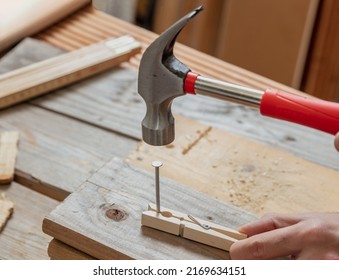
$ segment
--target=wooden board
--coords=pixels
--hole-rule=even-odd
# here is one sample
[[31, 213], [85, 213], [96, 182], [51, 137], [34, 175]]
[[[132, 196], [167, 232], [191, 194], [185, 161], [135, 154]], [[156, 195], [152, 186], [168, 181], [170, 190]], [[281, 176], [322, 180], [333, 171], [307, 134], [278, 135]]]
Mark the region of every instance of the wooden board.
[[0, 234], [1, 232], [5, 226], [8, 220], [11, 216], [13, 212], [14, 204], [12, 200], [7, 199], [3, 193], [0, 193]]
[[[339, 168], [339, 159], [333, 147], [333, 136], [309, 128], [273, 119], [263, 117], [255, 110], [228, 102], [223, 102], [210, 98], [189, 95], [175, 100], [172, 108], [174, 112], [204, 122], [208, 124], [257, 141], [286, 149], [304, 158], [335, 169]], [[59, 91], [52, 95], [36, 99], [31, 103], [66, 116], [78, 119], [92, 125], [122, 134], [140, 141], [141, 135], [140, 123], [145, 113], [145, 106], [141, 98], [137, 93], [137, 73], [127, 69], [119, 69], [119, 71], [109, 71], [96, 77]], [[40, 56], [44, 58], [49, 54], [54, 55], [58, 52], [51, 46], [30, 39], [17, 48], [16, 52], [6, 57], [4, 68], [8, 69], [13, 66], [13, 59], [24, 65], [39, 60]], [[251, 81], [252, 77], [243, 76], [244, 81]], [[225, 74], [232, 70], [225, 68]]]
[[[135, 146], [136, 142], [132, 140], [88, 124], [84, 121], [78, 121], [35, 106], [24, 104], [0, 112], [0, 130], [17, 130], [21, 132], [20, 152], [17, 159], [16, 174], [15, 180], [40, 192], [60, 200], [64, 198], [104, 164], [113, 156], [126, 157]], [[33, 59], [38, 60], [49, 56], [45, 54], [57, 55], [60, 51], [42, 44], [38, 47], [27, 40], [16, 49], [0, 61], [0, 70], [6, 71], [31, 63]], [[115, 91], [120, 92], [121, 88], [130, 83], [128, 79], [118, 86], [110, 85], [110, 93], [114, 95]], [[111, 73], [116, 73], [117, 80], [125, 75], [120, 73], [118, 69]], [[95, 96], [100, 96], [100, 92], [96, 92]]]
[[14, 175], [15, 163], [17, 152], [17, 146], [19, 138], [19, 131], [5, 131], [0, 133], [0, 184], [6, 184], [10, 183], [13, 179]]
[[6, 226], [0, 234], [0, 259], [21, 260], [25, 259], [29, 260], [35, 259], [39, 260], [44, 259], [48, 259], [47, 250], [48, 243], [51, 239], [50, 237], [42, 233], [41, 229], [42, 219], [53, 209], [58, 205], [58, 202], [45, 196], [31, 190], [18, 184], [13, 182], [9, 187], [2, 187], [1, 191], [5, 192], [7, 198], [15, 202], [15, 208], [11, 219], [7, 222]]
[[38, 62], [32, 64], [0, 75], [0, 86], [2, 90], [0, 94], [0, 109], [28, 100], [46, 93], [92, 76], [118, 65], [131, 57], [140, 51], [140, 44], [129, 36], [122, 36], [115, 39], [110, 39], [67, 53]]
[[[229, 258], [228, 254], [224, 251], [183, 239], [179, 237], [148, 228], [143, 228], [140, 223], [142, 211], [147, 209], [148, 202], [154, 200], [153, 174], [133, 167], [119, 159], [115, 158], [106, 165], [84, 183], [77, 191], [72, 194], [44, 220], [43, 227], [44, 232], [65, 243], [87, 254], [100, 259], [182, 259], [194, 259]], [[163, 179], [161, 183], [162, 201], [163, 206], [185, 212], [189, 211], [192, 215], [230, 227], [237, 227], [244, 223], [256, 219], [253, 215], [240, 209], [205, 196], [188, 187]]]
[[213, 127], [196, 122], [190, 119], [177, 116], [177, 138], [172, 144], [162, 147], [152, 147], [142, 142], [128, 159], [130, 163], [151, 172], [153, 167], [148, 163], [155, 159], [162, 161], [164, 165], [161, 169], [162, 174], [168, 178], [193, 187], [206, 195], [228, 202], [259, 215], [270, 212], [302, 212], [325, 211], [337, 211], [339, 199], [339, 190], [338, 186], [339, 172], [306, 161], [286, 151], [260, 144]]

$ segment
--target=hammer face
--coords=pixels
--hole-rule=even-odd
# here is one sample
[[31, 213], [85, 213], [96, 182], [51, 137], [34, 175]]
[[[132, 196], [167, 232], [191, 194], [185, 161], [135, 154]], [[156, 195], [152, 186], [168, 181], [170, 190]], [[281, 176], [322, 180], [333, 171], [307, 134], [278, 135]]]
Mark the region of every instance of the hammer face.
[[[156, 105], [157, 106], [147, 106], [148, 112], [142, 122], [142, 136], [144, 141], [150, 145], [159, 146], [165, 145], [169, 144], [174, 141], [175, 136], [174, 119], [170, 109], [171, 104], [166, 105], [165, 103], [160, 106]], [[161, 107], [168, 107], [167, 109]]]
[[171, 143], [174, 139], [174, 119], [171, 110], [171, 105], [174, 98], [185, 94], [184, 89], [184, 80], [190, 69], [178, 60], [173, 53], [173, 49], [177, 36], [191, 18], [199, 12], [202, 8], [200, 7], [182, 18], [160, 35], [145, 51], [140, 63], [138, 81], [138, 91], [146, 103], [146, 114], [142, 122], [142, 136], [144, 141], [151, 145], [159, 146]]

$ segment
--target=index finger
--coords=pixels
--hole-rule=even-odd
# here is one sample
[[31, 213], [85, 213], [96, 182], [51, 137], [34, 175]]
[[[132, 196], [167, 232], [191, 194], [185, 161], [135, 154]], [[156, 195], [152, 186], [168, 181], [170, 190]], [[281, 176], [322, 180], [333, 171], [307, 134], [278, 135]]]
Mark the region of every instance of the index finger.
[[244, 225], [237, 230], [241, 232], [247, 234], [247, 236], [252, 236], [258, 234], [285, 227], [290, 226], [299, 222], [301, 218], [295, 215], [273, 214], [269, 214], [258, 220], [254, 222]]
[[271, 259], [285, 257], [292, 255], [297, 255], [301, 250], [302, 245], [298, 237], [299, 228], [299, 224], [295, 225], [270, 231], [255, 235], [246, 239], [240, 240], [236, 242], [231, 246], [230, 251], [230, 255], [232, 259], [241, 259], [245, 260], [254, 259]]

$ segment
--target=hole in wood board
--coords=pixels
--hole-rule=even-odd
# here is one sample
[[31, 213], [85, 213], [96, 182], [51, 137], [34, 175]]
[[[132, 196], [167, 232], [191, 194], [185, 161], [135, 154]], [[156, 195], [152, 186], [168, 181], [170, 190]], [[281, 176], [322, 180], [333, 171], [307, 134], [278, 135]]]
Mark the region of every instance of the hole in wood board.
[[127, 219], [128, 215], [127, 211], [120, 206], [114, 203], [111, 204], [104, 204], [99, 207], [102, 208], [102, 209], [106, 218], [107, 218], [110, 220], [117, 222]]

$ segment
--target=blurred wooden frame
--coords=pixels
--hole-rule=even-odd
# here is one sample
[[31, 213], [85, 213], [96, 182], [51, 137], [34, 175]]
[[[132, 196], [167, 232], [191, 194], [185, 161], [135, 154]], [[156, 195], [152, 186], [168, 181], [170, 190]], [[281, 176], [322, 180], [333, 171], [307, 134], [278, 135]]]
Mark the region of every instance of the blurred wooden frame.
[[12, 0], [10, 1], [1, 1], [0, 6], [0, 52], [6, 49], [23, 38], [34, 34], [61, 20], [63, 18], [73, 13], [80, 8], [87, 4], [91, 3], [91, 0], [60, 0], [56, 1], [36, 0], [25, 1], [19, 0]]

